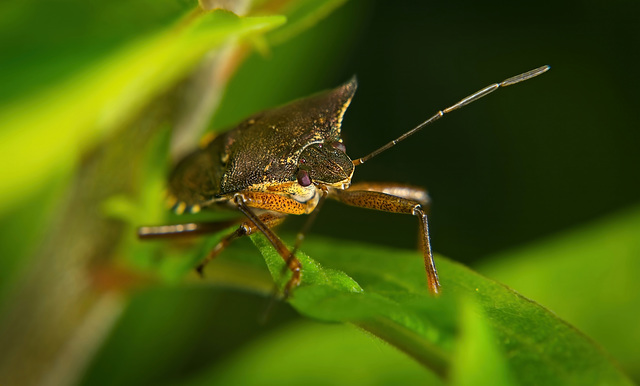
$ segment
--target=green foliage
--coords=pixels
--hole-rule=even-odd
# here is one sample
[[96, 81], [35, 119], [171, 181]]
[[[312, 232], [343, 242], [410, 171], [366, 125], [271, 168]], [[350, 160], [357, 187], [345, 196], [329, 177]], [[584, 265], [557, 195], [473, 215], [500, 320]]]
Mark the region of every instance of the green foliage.
[[[372, 343], [356, 330], [325, 327], [313, 324], [271, 322], [272, 329], [265, 331], [265, 325], [245, 327], [245, 322], [256, 323], [266, 308], [267, 300], [239, 300], [217, 289], [198, 286], [161, 287], [137, 296], [104, 353], [97, 358], [97, 365], [104, 366], [115, 361], [125, 349], [130, 356], [145, 358], [147, 362], [180, 360], [183, 355], [193, 356], [193, 347], [166, 338], [164, 344], [182, 347], [171, 352], [150, 349], [144, 342], [148, 339], [133, 333], [143, 325], [154, 325], [159, 334], [180, 337], [192, 330], [194, 323], [208, 326], [206, 336], [186, 338], [194, 346], [240, 345], [229, 358], [223, 350], [223, 358], [208, 365], [185, 384], [204, 384], [233, 379], [261, 384], [274, 380], [311, 379], [321, 373], [334, 384], [349, 384], [355, 377], [363, 384], [384, 384], [403, 370], [405, 384], [479, 384], [483, 379], [494, 385], [529, 384], [632, 384], [607, 354], [586, 336], [548, 310], [508, 288], [443, 257], [436, 257], [444, 293], [436, 299], [427, 292], [420, 253], [314, 236], [307, 239], [304, 248], [315, 260], [300, 252], [303, 268], [303, 282], [288, 301], [298, 312], [314, 320], [351, 324], [384, 340], [432, 371], [432, 376], [418, 371], [407, 357], [398, 356], [394, 351], [370, 348]], [[264, 274], [264, 265], [249, 245], [240, 241], [208, 266], [207, 277], [216, 285], [271, 297], [272, 283]], [[635, 213], [588, 227], [551, 242], [557, 248], [580, 249], [585, 239], [605, 228], [610, 228], [620, 235], [633, 235], [640, 215]], [[275, 280], [283, 286], [288, 277], [281, 258], [260, 234], [252, 238], [262, 253]], [[621, 320], [610, 319], [610, 324], [628, 337], [628, 318], [619, 312]], [[598, 271], [597, 264], [586, 264], [582, 274], [587, 277]], [[230, 343], [227, 338], [236, 334], [249, 334], [249, 340], [242, 342], [237, 338]], [[123, 362], [121, 382], [132, 384]], [[574, 303], [577, 299], [568, 291], [561, 301]], [[270, 316], [279, 319], [284, 311], [280, 305]], [[151, 373], [141, 372], [134, 379], [150, 379]], [[166, 316], [175, 313], [182, 315], [180, 323]], [[366, 368], [368, 376], [361, 375], [352, 368]], [[347, 362], [354, 366], [347, 369], [333, 364]], [[97, 369], [90, 372], [90, 384], [94, 384]], [[531, 247], [545, 255], [549, 248]], [[562, 273], [550, 264], [545, 271]], [[554, 286], [553, 282], [537, 280], [545, 286]], [[591, 307], [591, 315], [598, 315], [598, 310]], [[519, 272], [517, 258], [513, 275]], [[297, 357], [296, 366], [287, 365]], [[381, 362], [397, 364], [382, 367]], [[210, 309], [206, 315], [197, 310]], [[259, 336], [250, 338], [257, 331], [261, 331]], [[528, 260], [540, 256], [532, 253]], [[108, 384], [109, 375], [102, 374]], [[631, 316], [636, 310], [627, 309]], [[196, 258], [203, 252], [195, 251]]]
[[[437, 260], [444, 294], [436, 299], [427, 292], [421, 256], [417, 253], [356, 244], [344, 241], [315, 239], [306, 244], [305, 250], [318, 258], [317, 262], [301, 254], [304, 282], [289, 302], [302, 314], [324, 321], [351, 322], [373, 333], [411, 355], [417, 360], [442, 375], [448, 374], [454, 363], [462, 367], [455, 370], [459, 381], [463, 383], [468, 371], [473, 373], [476, 363], [459, 351], [465, 347], [481, 356], [493, 373], [499, 374], [495, 381], [508, 379], [506, 368], [520, 384], [625, 384], [629, 382], [610, 361], [606, 354], [586, 337], [544, 308], [503, 285], [489, 280], [458, 264], [443, 258]], [[261, 236], [255, 236], [255, 241], [277, 277], [283, 266], [282, 260]], [[325, 270], [322, 266], [340, 269], [353, 277], [355, 283], [339, 271]], [[461, 338], [460, 347], [456, 358], [456, 347]]]
[[459, 340], [457, 344], [452, 373], [452, 380], [454, 385], [476, 385], [480, 384], [509, 385], [514, 383], [508, 369], [508, 361], [495, 342], [495, 337], [486, 321], [486, 315], [481, 314], [476, 305], [470, 299], [462, 302], [459, 315], [461, 327]]
[[[147, 107], [188, 75], [207, 52], [214, 52], [226, 43], [264, 33], [283, 24], [286, 19], [279, 15], [241, 18], [226, 11], [204, 12], [196, 8], [171, 1], [159, 2], [137, 1], [127, 5], [109, 4], [99, 12], [83, 3], [71, 0], [42, 6], [38, 3], [2, 4], [0, 27], [8, 32], [0, 38], [4, 49], [0, 79], [5, 86], [0, 94], [0, 120], [4, 123], [0, 135], [0, 163], [8, 165], [0, 182], [0, 225], [11, 230], [2, 236], [7, 254], [0, 264], [0, 295], [10, 287], [15, 279], [14, 273], [28, 263], [38, 244], [34, 241], [45, 237], [44, 232], [62, 192], [69, 191], [83, 157], [102, 145], [112, 148], [106, 170], [94, 171], [80, 182], [85, 200], [76, 199], [86, 212], [93, 212], [87, 205], [100, 205], [112, 211], [128, 211], [128, 220], [142, 221], [161, 218], [158, 214], [163, 208], [158, 190], [134, 203], [130, 191], [118, 191], [103, 204], [105, 198], [91, 192], [86, 187], [102, 187], [105, 194], [132, 177], [124, 175], [125, 171], [141, 174], [144, 167], [145, 183], [156, 177], [153, 183], [163, 182], [165, 169], [137, 163], [135, 152], [147, 145], [145, 139], [139, 147], [124, 131], [125, 126], [139, 119]], [[34, 24], [17, 29], [14, 20], [21, 15]], [[158, 166], [167, 165], [167, 151], [158, 152], [151, 148], [148, 153], [163, 158]], [[115, 33], [111, 27], [115, 19], [120, 26]], [[15, 243], [16, 235], [26, 242]], [[147, 191], [158, 186], [146, 184]], [[124, 216], [107, 213], [108, 218]], [[164, 123], [159, 121], [153, 124], [159, 128]], [[124, 170], [118, 163], [126, 165]]]
[[640, 378], [640, 354], [636, 343], [640, 341], [640, 329], [635, 327], [640, 319], [640, 282], [636, 279], [640, 268], [640, 207], [635, 207], [579, 229], [563, 233], [547, 240], [497, 256], [478, 268], [481, 272], [516, 288], [525, 295], [540, 302], [604, 346], [635, 379]]
[[[329, 383], [333, 384], [384, 385], [443, 385], [435, 376], [388, 345], [347, 325], [325, 324], [306, 322], [297, 322], [253, 342], [247, 347], [206, 372], [186, 385], [237, 384], [265, 385], [284, 384], [325, 385]], [[282, 370], [287, 364], [291, 365], [287, 371]]]
[[[559, 384], [631, 384], [624, 371], [640, 380], [639, 328], [640, 292], [636, 273], [640, 272], [640, 209], [497, 257], [477, 269], [492, 280], [444, 257], [436, 257], [444, 293], [438, 298], [427, 293], [422, 258], [418, 252], [378, 246], [374, 243], [308, 236], [299, 255], [303, 265], [303, 282], [288, 301], [277, 304], [266, 325], [258, 322], [276, 283], [282, 288], [289, 276], [280, 257], [261, 234], [251, 238], [265, 260], [247, 240], [239, 241], [208, 266], [205, 280], [198, 279], [191, 270], [232, 227], [198, 241], [140, 243], [134, 232], [140, 225], [219, 218], [209, 213], [179, 218], [166, 213], [163, 200], [172, 128], [166, 119], [150, 119], [148, 136], [138, 142], [126, 132], [134, 121], [136, 131], [144, 132], [146, 126], [137, 124], [151, 106], [192, 73], [205, 54], [233, 42], [248, 41], [266, 57], [250, 56], [232, 82], [212, 126], [228, 126], [247, 114], [326, 87], [352, 36], [353, 10], [290, 45], [277, 46], [295, 39], [346, 2], [342, 0], [274, 2], [257, 0], [250, 16], [240, 17], [225, 11], [201, 12], [195, 2], [139, 0], [101, 4], [99, 12], [88, 2], [64, 0], [52, 2], [15, 2], [0, 5], [0, 41], [3, 49], [0, 103], [0, 161], [6, 168], [0, 181], [0, 244], [3, 256], [0, 262], [0, 339], [18, 337], [3, 347], [7, 359], [26, 358], [8, 371], [37, 368], [47, 377], [55, 357], [69, 378], [82, 384], [289, 384]], [[125, 310], [107, 336], [91, 336], [95, 321], [82, 312], [114, 297]], [[69, 203], [60, 204], [60, 192], [69, 192]], [[6, 367], [0, 362], [0, 383], [4, 384]], [[105, 270], [106, 285], [95, 278]], [[532, 300], [492, 279], [509, 284]], [[278, 77], [268, 73], [286, 74], [287, 83]], [[58, 315], [72, 316], [60, 323]], [[86, 351], [73, 352], [87, 343]]]
[[[117, 50], [104, 57], [96, 55], [100, 60], [80, 70], [75, 74], [48, 89], [44, 89], [11, 103], [0, 110], [0, 118], [9, 128], [0, 134], [0, 162], [6, 164], [10, 161], [15, 165], [0, 183], [0, 212], [39, 188], [54, 173], [67, 169], [76, 162], [83, 149], [87, 149], [99, 139], [112, 133], [141, 111], [143, 106], [161, 94], [192, 70], [205, 53], [232, 39], [263, 32], [285, 23], [285, 18], [280, 16], [240, 18], [228, 12], [218, 11], [207, 13], [193, 11], [174, 24], [145, 36], [133, 35]], [[31, 151], [27, 153], [22, 150], [23, 143], [30, 143]]]

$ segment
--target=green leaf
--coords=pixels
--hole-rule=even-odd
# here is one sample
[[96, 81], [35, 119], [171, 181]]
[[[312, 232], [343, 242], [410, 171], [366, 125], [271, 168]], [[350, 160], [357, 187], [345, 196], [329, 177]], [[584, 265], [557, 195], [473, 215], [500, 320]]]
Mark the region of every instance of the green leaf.
[[637, 344], [640, 340], [640, 329], [637, 324], [640, 319], [640, 229], [640, 207], [636, 206], [605, 219], [520, 249], [496, 256], [486, 264], [480, 267], [481, 271], [512, 286], [522, 293], [535, 299], [586, 333], [609, 351], [636, 380], [640, 380], [640, 351]]
[[[411, 355], [418, 361], [444, 377], [449, 374], [454, 361], [460, 328], [464, 325], [459, 316], [461, 299], [469, 299], [486, 317], [486, 323], [495, 336], [494, 343], [500, 352], [505, 353], [506, 366], [517, 382], [523, 384], [630, 384], [629, 380], [612, 364], [606, 354], [582, 334], [547, 310], [506, 287], [483, 277], [463, 266], [443, 258], [437, 259], [443, 291], [442, 296], [435, 298], [427, 292], [421, 255], [414, 252], [362, 245], [336, 240], [318, 240], [314, 238], [305, 245], [305, 250], [315, 256], [316, 261], [300, 253], [300, 259], [303, 265], [303, 282], [295, 291], [289, 303], [301, 313], [320, 320], [353, 323], [371, 332]], [[286, 279], [279, 276], [283, 265], [282, 260], [262, 235], [252, 237], [269, 265], [277, 265], [272, 271], [280, 284]]]
[[72, 77], [53, 86], [0, 108], [0, 120], [7, 129], [0, 133], [0, 163], [11, 166], [0, 182], [0, 212], [41, 187], [50, 175], [60, 169], [67, 170], [76, 161], [84, 149], [115, 130], [132, 117], [147, 103], [183, 77], [195, 66], [205, 53], [233, 39], [266, 31], [284, 23], [285, 19], [280, 16], [241, 18], [224, 11], [205, 12], [194, 10], [168, 28], [142, 36], [131, 36], [129, 41], [116, 51], [102, 58], [98, 62], [79, 71]]
[[507, 362], [504, 354], [499, 348], [485, 316], [471, 300], [462, 300], [460, 314], [461, 327], [460, 338], [456, 350], [452, 373], [452, 384], [459, 386], [464, 385], [511, 385], [515, 383], [508, 372]]
[[363, 334], [350, 326], [321, 324], [305, 321], [286, 325], [270, 334], [258, 339], [185, 385], [241, 384], [252, 385], [294, 384], [307, 385], [435, 385], [442, 384], [439, 380], [423, 368], [386, 344]]

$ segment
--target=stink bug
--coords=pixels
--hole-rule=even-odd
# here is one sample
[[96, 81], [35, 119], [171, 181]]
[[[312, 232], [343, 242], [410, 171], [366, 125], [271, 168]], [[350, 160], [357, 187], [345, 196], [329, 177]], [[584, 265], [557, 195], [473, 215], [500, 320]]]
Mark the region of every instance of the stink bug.
[[[315, 214], [325, 198], [335, 199], [349, 205], [389, 212], [409, 214], [418, 217], [428, 288], [433, 295], [441, 292], [430, 243], [427, 214], [430, 202], [425, 189], [400, 184], [351, 182], [355, 168], [407, 138], [447, 114], [481, 98], [501, 87], [509, 86], [542, 74], [548, 70], [548, 65], [530, 71], [490, 85], [440, 111], [416, 127], [367, 155], [352, 160], [347, 154], [341, 136], [341, 124], [343, 116], [356, 90], [357, 84], [355, 78], [335, 89], [293, 102], [284, 106], [253, 115], [234, 128], [218, 136], [180, 161], [172, 172], [169, 182], [169, 193], [177, 213], [224, 207], [238, 210], [247, 217], [237, 230], [223, 238], [197, 269], [200, 273], [205, 264], [216, 256], [234, 239], [259, 231], [264, 234], [285, 262], [292, 275], [284, 289], [285, 297], [301, 282], [301, 264], [294, 255], [305, 233], [300, 233], [295, 247], [291, 251], [271, 229], [282, 222], [287, 214]], [[205, 233], [212, 223], [192, 223], [139, 228], [140, 238], [169, 237], [184, 234]]]

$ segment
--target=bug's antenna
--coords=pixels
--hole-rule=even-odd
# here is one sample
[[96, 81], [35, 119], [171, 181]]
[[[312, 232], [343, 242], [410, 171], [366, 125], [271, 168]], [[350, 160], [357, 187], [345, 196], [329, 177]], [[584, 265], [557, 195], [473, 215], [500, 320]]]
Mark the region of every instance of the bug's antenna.
[[369, 154], [363, 157], [353, 160], [355, 166], [362, 164], [372, 158], [394, 146], [440, 118], [446, 114], [461, 108], [493, 92], [501, 87], [506, 87], [532, 78], [542, 74], [550, 69], [550, 65], [546, 65], [527, 72], [511, 77], [499, 83], [494, 83], [464, 98], [455, 104], [451, 106], [439, 111], [433, 116], [406, 133]]

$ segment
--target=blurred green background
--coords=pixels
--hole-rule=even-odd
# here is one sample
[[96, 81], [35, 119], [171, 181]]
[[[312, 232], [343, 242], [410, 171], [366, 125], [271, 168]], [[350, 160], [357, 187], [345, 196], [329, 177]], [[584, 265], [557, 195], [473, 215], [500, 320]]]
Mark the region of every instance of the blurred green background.
[[[640, 218], [638, 78], [634, 70], [640, 58], [640, 4], [630, 1], [514, 2], [394, 2], [355, 0], [318, 2], [326, 7], [288, 7], [259, 0], [251, 14], [286, 14], [294, 27], [279, 35], [275, 21], [270, 34], [249, 37], [253, 50], [239, 50], [223, 77], [228, 86], [219, 90], [221, 101], [207, 128], [224, 129], [251, 113], [339, 85], [355, 73], [360, 86], [343, 122], [343, 139], [352, 158], [366, 154], [477, 89], [546, 63], [553, 69], [539, 78], [500, 91], [451, 115], [356, 170], [354, 181], [393, 181], [428, 187], [432, 198], [431, 235], [434, 249], [522, 292], [572, 322], [603, 346], [637, 382], [640, 377], [640, 355], [632, 350], [638, 336], [638, 286], [629, 279], [638, 275]], [[90, 109], [83, 105], [3, 154], [3, 169], [8, 183], [2, 185], [0, 304], [5, 338], [14, 334], [9, 326], [46, 317], [46, 312], [15, 312], [35, 300], [66, 293], [51, 287], [77, 287], [77, 294], [93, 291], [72, 268], [102, 266], [115, 259], [117, 270], [99, 286], [127, 288], [84, 320], [103, 320], [74, 326], [70, 313], [83, 314], [94, 299], [53, 303], [53, 311], [51, 341], [62, 341], [67, 349], [83, 344], [59, 331], [99, 330], [85, 361], [76, 358], [78, 374], [57, 374], [53, 379], [91, 384], [227, 384], [245, 373], [246, 364], [260, 363], [253, 357], [283, 358], [285, 368], [300, 355], [318, 354], [316, 366], [305, 360], [293, 374], [308, 373], [308, 383], [328, 376], [329, 382], [381, 384], [442, 382], [419, 365], [380, 341], [354, 334], [350, 326], [326, 326], [304, 320], [286, 305], [279, 305], [266, 325], [258, 322], [267, 302], [247, 285], [238, 292], [232, 285], [182, 284], [181, 280], [159, 284], [139, 262], [133, 279], [121, 271], [135, 242], [131, 233], [136, 226], [163, 219], [161, 197], [152, 203], [140, 181], [158, 182], [170, 161], [166, 133], [182, 104], [189, 104], [182, 74], [158, 82], [167, 85], [144, 94], [127, 118], [86, 137], [60, 123]], [[7, 3], [0, 6], [0, 105], [5, 112], [34, 97], [29, 119], [46, 122], [48, 112], [66, 100], [67, 79], [93, 79], [112, 57], [126, 57], [121, 48], [145, 41], [172, 27], [197, 4], [192, 1], [143, 1], [97, 4], [69, 1]], [[362, 210], [327, 201], [310, 234], [410, 250], [417, 244], [414, 218]], [[21, 344], [18, 333], [0, 356], [0, 364], [28, 354], [35, 364], [54, 355], [46, 342]], [[20, 168], [50, 151], [63, 157], [27, 189], [20, 185]], [[220, 259], [262, 259], [249, 240], [243, 240]], [[136, 168], [125, 178], [110, 170], [127, 168], [130, 159], [159, 165], [152, 173]], [[264, 367], [276, 373], [247, 382], [289, 381], [287, 373], [269, 360]], [[29, 131], [4, 118], [0, 141]], [[105, 220], [103, 201], [122, 195], [138, 199], [120, 201]], [[305, 218], [291, 218], [282, 228], [285, 236], [297, 232]], [[128, 127], [145, 127], [148, 137], [122, 135]], [[270, 285], [265, 272], [257, 272], [257, 287]], [[142, 253], [157, 257], [156, 247], [136, 246]], [[346, 345], [358, 353], [340, 359]], [[131, 295], [127, 282], [144, 289]], [[5, 366], [0, 374], [16, 380]], [[166, 62], [188, 60], [177, 54]], [[142, 107], [157, 99], [161, 107]], [[130, 154], [149, 145], [153, 150]], [[32, 375], [44, 368], [34, 364]], [[59, 255], [74, 257], [60, 262]]]

